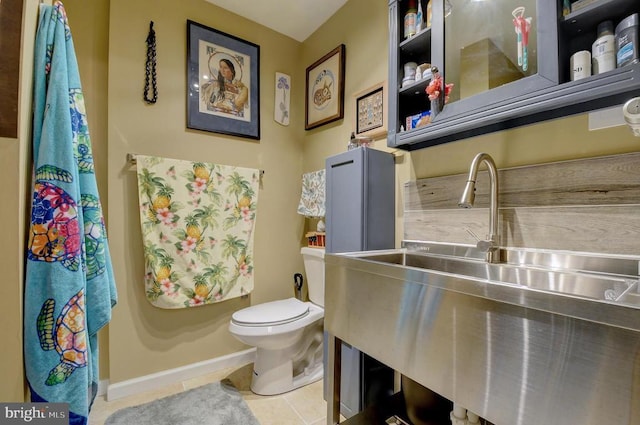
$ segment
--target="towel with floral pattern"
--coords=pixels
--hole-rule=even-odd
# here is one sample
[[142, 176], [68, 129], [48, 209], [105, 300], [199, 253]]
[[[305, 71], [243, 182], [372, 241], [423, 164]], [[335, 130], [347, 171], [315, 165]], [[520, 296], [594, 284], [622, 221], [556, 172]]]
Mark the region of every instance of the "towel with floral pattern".
[[297, 211], [298, 213], [307, 217], [315, 217], [317, 218], [325, 216], [325, 169], [303, 174], [302, 183], [302, 190], [299, 205]]
[[259, 170], [216, 164], [137, 155], [137, 168], [141, 223], [146, 271], [145, 278], [146, 297], [154, 306], [168, 309], [185, 308], [218, 302], [250, 293], [254, 286], [253, 245], [258, 196]]

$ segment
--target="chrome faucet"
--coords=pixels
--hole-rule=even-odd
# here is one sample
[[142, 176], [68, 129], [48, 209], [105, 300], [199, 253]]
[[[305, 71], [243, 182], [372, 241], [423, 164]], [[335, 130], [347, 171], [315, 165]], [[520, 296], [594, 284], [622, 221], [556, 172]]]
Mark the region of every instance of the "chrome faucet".
[[472, 208], [475, 198], [475, 185], [477, 178], [478, 168], [483, 161], [486, 165], [490, 179], [490, 211], [489, 233], [486, 240], [478, 240], [477, 247], [486, 253], [486, 261], [490, 263], [496, 263], [500, 261], [500, 251], [498, 245], [498, 193], [499, 189], [497, 168], [493, 159], [488, 153], [479, 153], [474, 158], [471, 164], [468, 179], [463, 193], [458, 204], [460, 208]]

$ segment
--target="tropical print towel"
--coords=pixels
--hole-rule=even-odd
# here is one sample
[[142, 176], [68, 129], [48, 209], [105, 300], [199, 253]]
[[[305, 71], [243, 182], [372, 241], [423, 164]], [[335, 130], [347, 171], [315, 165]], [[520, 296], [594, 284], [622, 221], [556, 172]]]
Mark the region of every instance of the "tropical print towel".
[[316, 171], [303, 174], [302, 181], [302, 189], [301, 196], [297, 212], [302, 215], [309, 217], [325, 217], [325, 169]]
[[146, 271], [145, 278], [146, 298], [156, 307], [171, 309], [197, 306], [218, 302], [250, 293], [254, 288], [253, 267], [253, 245], [258, 196], [259, 170], [206, 163], [137, 155], [137, 167], [141, 223]]
[[41, 5], [35, 48], [34, 73], [33, 158], [35, 175], [27, 252], [24, 304], [24, 353], [26, 374], [32, 401], [68, 403], [70, 411], [69, 424], [86, 424], [90, 408], [96, 394], [98, 379], [98, 355], [97, 332], [110, 321], [112, 308], [116, 303], [117, 297], [103, 217], [96, 184], [90, 140], [75, 52], [63, 4], [57, 1], [53, 6]]

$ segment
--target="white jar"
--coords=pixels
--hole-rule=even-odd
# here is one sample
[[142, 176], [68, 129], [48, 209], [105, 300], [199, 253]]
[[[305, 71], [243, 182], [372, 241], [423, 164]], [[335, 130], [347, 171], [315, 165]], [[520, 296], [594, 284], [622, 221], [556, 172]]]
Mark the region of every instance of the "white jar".
[[570, 77], [571, 81], [577, 80], [591, 76], [591, 55], [589, 51], [584, 50], [574, 53], [570, 58]]
[[416, 62], [408, 62], [404, 64], [404, 78], [408, 78], [415, 79], [416, 70], [418, 66]]
[[616, 68], [615, 39], [613, 31], [613, 21], [604, 21], [598, 25], [597, 29], [598, 37], [592, 45], [592, 74], [595, 75], [612, 70]]

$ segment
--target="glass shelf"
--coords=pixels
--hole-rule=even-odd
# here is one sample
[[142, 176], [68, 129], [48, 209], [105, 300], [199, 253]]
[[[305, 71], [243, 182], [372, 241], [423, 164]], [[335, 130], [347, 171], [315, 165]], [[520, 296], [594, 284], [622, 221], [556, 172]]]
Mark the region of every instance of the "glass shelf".
[[585, 32], [595, 32], [598, 24], [605, 20], [612, 20], [615, 26], [621, 20], [635, 12], [633, 2], [626, 0], [599, 0], [575, 12], [570, 13], [562, 18], [560, 23], [563, 30], [567, 36], [577, 36]]

